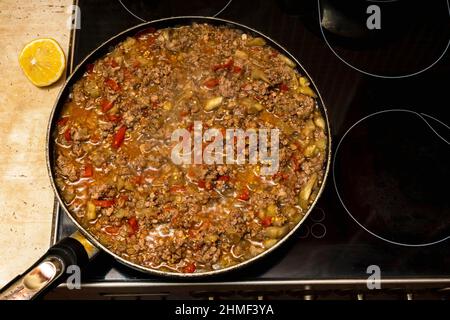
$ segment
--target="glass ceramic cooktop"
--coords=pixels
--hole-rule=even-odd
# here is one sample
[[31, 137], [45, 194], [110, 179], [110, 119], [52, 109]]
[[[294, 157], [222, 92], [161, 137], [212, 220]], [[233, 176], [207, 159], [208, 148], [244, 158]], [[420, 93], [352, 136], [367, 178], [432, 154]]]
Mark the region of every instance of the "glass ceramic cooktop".
[[[244, 24], [266, 34], [293, 54], [314, 79], [328, 109], [332, 130], [333, 162], [325, 191], [313, 212], [289, 241], [275, 252], [247, 269], [225, 275], [222, 280], [283, 280], [368, 278], [367, 269], [370, 265], [378, 265], [384, 278], [450, 277], [450, 202], [448, 182], [450, 178], [450, 120], [448, 114], [448, 85], [450, 81], [450, 62], [448, 48], [450, 37], [448, 1], [442, 0], [418, 6], [406, 0], [388, 1], [295, 1], [291, 0], [249, 1], [152, 1], [104, 0], [92, 2], [80, 0], [81, 28], [75, 32], [74, 63], [79, 63], [88, 53], [110, 37], [143, 21], [181, 15], [200, 15], [215, 16]], [[84, 273], [84, 281], [135, 280], [157, 281], [154, 277], [131, 270], [105, 254], [100, 254]], [[75, 229], [63, 212], [57, 211], [57, 239], [69, 234]]]

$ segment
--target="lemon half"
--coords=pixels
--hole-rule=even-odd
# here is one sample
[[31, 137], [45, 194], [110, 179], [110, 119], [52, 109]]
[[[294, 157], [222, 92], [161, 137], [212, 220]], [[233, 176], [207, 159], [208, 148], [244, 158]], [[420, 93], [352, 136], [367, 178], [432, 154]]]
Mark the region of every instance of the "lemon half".
[[34, 40], [27, 44], [22, 50], [19, 56], [19, 63], [23, 71], [29, 80], [35, 85], [39, 87], [47, 86], [53, 84], [60, 78], [64, 71], [66, 66], [66, 62], [64, 52], [56, 41], [50, 38], [43, 38]]

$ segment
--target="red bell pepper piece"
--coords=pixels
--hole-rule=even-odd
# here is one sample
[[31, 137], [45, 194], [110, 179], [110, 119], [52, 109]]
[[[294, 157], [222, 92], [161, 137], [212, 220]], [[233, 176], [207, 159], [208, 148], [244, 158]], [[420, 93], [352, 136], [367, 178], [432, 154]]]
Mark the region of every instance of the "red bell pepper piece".
[[234, 66], [233, 69], [233, 73], [237, 74], [241, 73], [242, 69], [242, 68], [238, 66]]
[[228, 61], [222, 64], [220, 64], [213, 66], [213, 71], [217, 71], [223, 69], [227, 69], [228, 71], [232, 70], [234, 62], [233, 59], [229, 59]]
[[205, 180], [199, 180], [197, 183], [197, 185], [199, 188], [204, 189], [206, 188], [206, 184]]
[[267, 227], [271, 225], [272, 223], [272, 217], [266, 217], [262, 219], [261, 222], [262, 226]]
[[69, 119], [69, 117], [64, 117], [60, 118], [57, 122], [57, 125], [62, 126], [66, 125]]
[[69, 127], [65, 130], [64, 135], [64, 137], [67, 142], [71, 142], [72, 141], [71, 132], [71, 128]]
[[218, 180], [221, 181], [222, 181], [226, 182], [230, 180], [230, 177], [227, 175], [221, 175], [223, 176], [219, 176]]
[[289, 87], [284, 83], [281, 83], [279, 86], [280, 91], [285, 92], [289, 91]]
[[109, 78], [105, 80], [105, 84], [111, 89], [115, 91], [119, 91], [121, 88], [119, 84], [114, 80], [110, 78]]
[[126, 128], [127, 130], [126, 126], [121, 126], [114, 136], [113, 138], [112, 147], [116, 149], [118, 149], [122, 144], [125, 138]]
[[135, 216], [131, 217], [130, 217], [127, 222], [131, 229], [130, 235], [132, 235], [136, 233], [138, 231], [139, 227], [138, 222]]
[[93, 164], [87, 164], [84, 166], [83, 177], [92, 177], [93, 175], [94, 169], [92, 165]]
[[108, 111], [113, 107], [114, 102], [106, 100], [107, 99], [105, 99], [101, 101], [101, 108], [102, 112], [106, 113]]
[[186, 187], [181, 185], [175, 185], [171, 187], [170, 187], [169, 191], [172, 193], [181, 193], [186, 191]]
[[122, 117], [117, 115], [111, 114], [109, 114], [105, 117], [107, 117], [108, 121], [115, 122], [119, 122], [122, 118]]
[[189, 263], [182, 269], [183, 273], [191, 273], [195, 272], [196, 268], [195, 264], [193, 263]]
[[245, 201], [249, 200], [250, 196], [249, 190], [246, 188], [238, 195], [238, 199], [244, 201]]
[[213, 78], [206, 80], [204, 83], [204, 84], [207, 88], [211, 89], [215, 87], [219, 84], [219, 80], [215, 78]]
[[113, 199], [109, 199], [111, 200], [93, 200], [91, 201], [95, 204], [94, 205], [104, 208], [112, 207], [115, 203], [115, 200]]

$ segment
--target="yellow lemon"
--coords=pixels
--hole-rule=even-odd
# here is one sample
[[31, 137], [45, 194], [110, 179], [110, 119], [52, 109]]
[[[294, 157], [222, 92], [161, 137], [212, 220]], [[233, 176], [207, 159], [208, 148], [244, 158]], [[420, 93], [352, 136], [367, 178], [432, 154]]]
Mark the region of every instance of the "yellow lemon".
[[59, 45], [55, 40], [48, 38], [43, 38], [34, 40], [26, 45], [22, 50], [19, 56], [19, 63], [23, 71], [29, 80], [35, 85], [41, 87], [50, 85], [57, 81], [61, 76], [65, 69], [66, 65], [65, 56], [63, 51]]

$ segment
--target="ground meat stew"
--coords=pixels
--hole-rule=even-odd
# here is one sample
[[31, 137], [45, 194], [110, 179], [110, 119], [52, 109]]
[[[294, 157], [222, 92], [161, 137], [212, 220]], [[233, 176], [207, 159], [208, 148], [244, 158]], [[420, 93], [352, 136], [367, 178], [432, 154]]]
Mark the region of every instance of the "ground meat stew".
[[[82, 78], [75, 84], [65, 104], [54, 131], [56, 175], [56, 184], [71, 213], [89, 232], [114, 253], [135, 264], [158, 270], [184, 273], [203, 272], [225, 268], [249, 259], [271, 247], [301, 221], [323, 182], [327, 153], [327, 137], [324, 119], [315, 101], [316, 96], [307, 79], [300, 74], [291, 60], [266, 44], [263, 38], [255, 37], [238, 30], [204, 24], [195, 24], [176, 28], [143, 31], [121, 43], [108, 54], [88, 67]], [[276, 128], [280, 129], [279, 171], [266, 177], [259, 174], [260, 164], [175, 165], [171, 158], [171, 133], [178, 128], [192, 129], [194, 121], [202, 121], [204, 127], [222, 129]]]

